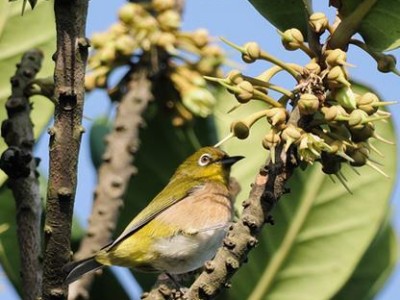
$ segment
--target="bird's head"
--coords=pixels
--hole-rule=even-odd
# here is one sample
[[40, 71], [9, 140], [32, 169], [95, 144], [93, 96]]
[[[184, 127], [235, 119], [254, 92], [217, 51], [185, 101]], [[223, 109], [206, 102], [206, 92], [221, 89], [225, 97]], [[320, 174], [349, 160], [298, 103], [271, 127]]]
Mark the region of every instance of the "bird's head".
[[186, 159], [178, 168], [174, 176], [175, 177], [190, 177], [196, 180], [205, 180], [218, 181], [228, 185], [231, 166], [235, 163], [245, 157], [242, 156], [228, 156], [228, 154], [218, 148], [210, 147], [204, 147], [195, 152], [195, 153]]

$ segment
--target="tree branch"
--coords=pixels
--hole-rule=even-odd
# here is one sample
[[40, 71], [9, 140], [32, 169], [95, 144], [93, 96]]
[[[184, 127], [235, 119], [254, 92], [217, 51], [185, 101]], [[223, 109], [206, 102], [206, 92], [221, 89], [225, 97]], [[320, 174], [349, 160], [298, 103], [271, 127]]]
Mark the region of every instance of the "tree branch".
[[349, 42], [351, 38], [357, 31], [361, 23], [373, 7], [376, 4], [377, 0], [366, 0], [361, 2], [353, 12], [346, 17], [342, 19], [335, 31], [331, 36], [328, 42], [329, 47], [332, 49], [340, 48], [341, 49], [348, 47]]
[[7, 110], [8, 118], [2, 122], [1, 134], [9, 148], [5, 150], [1, 157], [0, 166], [9, 177], [8, 184], [13, 193], [16, 203], [16, 213], [17, 233], [20, 253], [22, 286], [22, 297], [26, 300], [33, 300], [40, 296], [41, 291], [42, 271], [40, 261], [41, 244], [40, 231], [40, 224], [42, 212], [42, 207], [39, 186], [38, 175], [36, 170], [37, 164], [33, 156], [34, 136], [32, 123], [30, 118], [31, 106], [25, 90], [40, 69], [43, 56], [41, 50], [30, 50], [24, 54], [17, 68], [15, 75], [11, 78], [12, 92], [5, 105]]
[[[153, 96], [151, 92], [152, 84], [148, 77], [146, 68], [139, 66], [138, 70], [133, 73], [127, 87], [128, 91], [121, 100], [118, 109], [113, 130], [106, 138], [107, 147], [103, 156], [103, 162], [99, 169], [98, 184], [95, 191], [93, 207], [87, 232], [81, 243], [79, 250], [75, 255], [76, 260], [82, 259], [92, 255], [111, 240], [124, 200], [123, 197], [126, 191], [131, 176], [137, 173], [136, 169], [132, 164], [134, 160], [134, 155], [139, 147], [139, 129], [144, 123], [142, 116], [147, 107], [149, 102], [153, 100]], [[89, 293], [90, 287], [95, 277], [95, 273], [91, 273], [70, 285], [69, 292], [69, 299], [89, 299]]]
[[49, 130], [50, 138], [50, 161], [45, 228], [45, 237], [43, 271], [43, 291], [42, 300], [56, 299], [58, 300], [67, 299], [67, 287], [64, 282], [65, 275], [62, 268], [70, 259], [70, 240], [73, 209], [77, 180], [77, 165], [81, 136], [84, 130], [81, 125], [84, 100], [84, 78], [89, 44], [85, 37], [85, 27], [88, 4], [88, 0], [77, 0], [73, 1], [61, 0], [56, 0], [54, 5], [57, 31], [57, 50], [54, 56], [55, 62], [55, 117], [54, 126]]

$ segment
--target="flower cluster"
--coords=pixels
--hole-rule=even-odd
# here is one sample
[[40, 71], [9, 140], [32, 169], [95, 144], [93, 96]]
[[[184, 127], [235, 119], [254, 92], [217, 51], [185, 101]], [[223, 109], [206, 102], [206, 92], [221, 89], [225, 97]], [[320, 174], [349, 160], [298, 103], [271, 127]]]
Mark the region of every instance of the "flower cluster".
[[[310, 57], [309, 63], [304, 66], [284, 62], [264, 51], [254, 41], [241, 46], [223, 40], [229, 45], [241, 52], [243, 62], [251, 63], [261, 60], [270, 61], [274, 66], [255, 77], [247, 76], [236, 70], [231, 71], [225, 78], [207, 78], [219, 83], [235, 96], [239, 104], [235, 108], [246, 104], [250, 101], [261, 101], [265, 103], [265, 109], [231, 123], [231, 134], [221, 141], [234, 137], [245, 139], [249, 136], [252, 125], [259, 120], [264, 119], [268, 122], [267, 132], [262, 141], [262, 145], [271, 152], [271, 159], [274, 160], [276, 148], [281, 145], [286, 152], [292, 145], [296, 149], [299, 159], [311, 164], [317, 161], [322, 163], [324, 173], [337, 175], [342, 180], [340, 170], [343, 162], [355, 167], [369, 165], [378, 171], [384, 174], [370, 159], [370, 151], [380, 152], [370, 143], [371, 137], [388, 143], [375, 132], [375, 122], [391, 117], [389, 113], [378, 108], [394, 102], [383, 102], [372, 92], [359, 92], [350, 81], [348, 70], [349, 64], [346, 60], [346, 52], [340, 49], [330, 49], [328, 44], [322, 45], [316, 54], [304, 40], [303, 34], [295, 28], [280, 32], [283, 46], [289, 51], [300, 50]], [[309, 20], [310, 27], [319, 37], [325, 31], [334, 32], [325, 15], [321, 13], [314, 13]], [[294, 89], [288, 90], [270, 82], [279, 71], [287, 71], [296, 81]], [[279, 99], [272, 98], [269, 94], [270, 89], [281, 94]]]
[[175, 117], [172, 122], [178, 126], [191, 119], [193, 115], [205, 117], [211, 113], [215, 100], [203, 75], [212, 76], [221, 76], [219, 68], [224, 60], [224, 52], [217, 46], [212, 44], [208, 32], [204, 29], [199, 29], [193, 32], [180, 32], [181, 22], [181, 17], [175, 6], [175, 0], [154, 0], [146, 3], [127, 3], [119, 11], [119, 22], [115, 24], [106, 32], [94, 34], [91, 39], [91, 44], [94, 50], [89, 59], [89, 72], [86, 77], [85, 85], [88, 91], [97, 88], [106, 88], [109, 74], [117, 67], [129, 64], [134, 56], [147, 56], [149, 60], [161, 53], [165, 53], [168, 58], [166, 61], [165, 72], [179, 95], [179, 99], [165, 105], [174, 110]]

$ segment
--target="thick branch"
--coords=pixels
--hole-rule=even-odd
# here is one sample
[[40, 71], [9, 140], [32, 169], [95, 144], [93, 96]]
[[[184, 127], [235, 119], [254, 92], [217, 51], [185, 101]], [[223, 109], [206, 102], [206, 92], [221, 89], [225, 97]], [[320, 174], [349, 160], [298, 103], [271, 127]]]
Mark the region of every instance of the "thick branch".
[[[128, 91], [121, 100], [118, 109], [113, 130], [106, 138], [107, 147], [103, 157], [103, 162], [99, 169], [98, 185], [95, 191], [93, 207], [88, 230], [86, 235], [82, 240], [79, 251], [75, 255], [76, 260], [86, 258], [92, 255], [111, 240], [123, 203], [123, 197], [126, 191], [131, 176], [137, 173], [136, 169], [132, 164], [134, 160], [134, 155], [139, 147], [139, 130], [143, 123], [142, 115], [149, 103], [153, 98], [151, 91], [151, 83], [147, 76], [146, 68], [139, 68], [133, 75], [127, 87]], [[70, 285], [69, 292], [69, 299], [89, 299], [89, 290], [94, 278], [95, 274], [91, 273]]]
[[55, 56], [55, 72], [54, 76], [56, 105], [54, 126], [49, 130], [50, 138], [50, 159], [45, 228], [45, 242], [43, 270], [43, 300], [56, 299], [67, 299], [67, 287], [64, 283], [64, 276], [63, 267], [70, 259], [70, 238], [73, 208], [77, 181], [77, 166], [81, 135], [84, 131], [81, 125], [84, 97], [84, 78], [87, 56], [88, 43], [85, 37], [85, 29], [88, 0], [77, 0], [73, 1], [55, 0], [55, 11], [57, 34], [57, 50]]
[[1, 131], [2, 136], [9, 147], [2, 155], [0, 162], [1, 168], [9, 175], [8, 185], [12, 190], [16, 203], [16, 215], [17, 231], [20, 253], [23, 300], [35, 300], [41, 293], [42, 270], [39, 258], [41, 253], [40, 223], [42, 210], [38, 178], [36, 170], [36, 161], [33, 156], [34, 136], [32, 123], [30, 118], [31, 106], [25, 92], [27, 86], [40, 69], [43, 56], [42, 52], [38, 50], [31, 50], [24, 54], [15, 74], [11, 79], [12, 94], [5, 104], [7, 110], [8, 118], [2, 122]]
[[332, 49], [338, 48], [343, 49], [348, 46], [349, 42], [352, 37], [357, 31], [361, 23], [373, 7], [376, 4], [377, 0], [366, 0], [361, 2], [353, 12], [342, 20], [338, 26], [328, 42], [329, 47]]
[[153, 290], [143, 295], [142, 299], [188, 299], [192, 300], [196, 299], [214, 299], [223, 289], [229, 285], [229, 280], [245, 261], [250, 250], [254, 248], [258, 242], [257, 237], [261, 230], [264, 224], [270, 220], [270, 214], [272, 210], [285, 190], [284, 186], [286, 182], [291, 175], [294, 168], [294, 157], [288, 153], [281, 150], [282, 146], [276, 152], [276, 164], [271, 162], [260, 171], [254, 182], [248, 199], [243, 203], [244, 209], [241, 218], [231, 226], [222, 246], [217, 253], [214, 259], [206, 263], [204, 270], [184, 295], [176, 294], [167, 287], [172, 285], [165, 281], [155, 286]]

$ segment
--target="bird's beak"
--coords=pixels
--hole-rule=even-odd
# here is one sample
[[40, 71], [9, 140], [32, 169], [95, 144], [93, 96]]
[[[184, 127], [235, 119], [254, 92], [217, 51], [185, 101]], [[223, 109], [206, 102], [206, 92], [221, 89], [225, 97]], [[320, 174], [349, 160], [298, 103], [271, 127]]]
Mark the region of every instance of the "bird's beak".
[[231, 166], [235, 163], [244, 158], [244, 156], [227, 156], [225, 157], [220, 160], [223, 165]]

